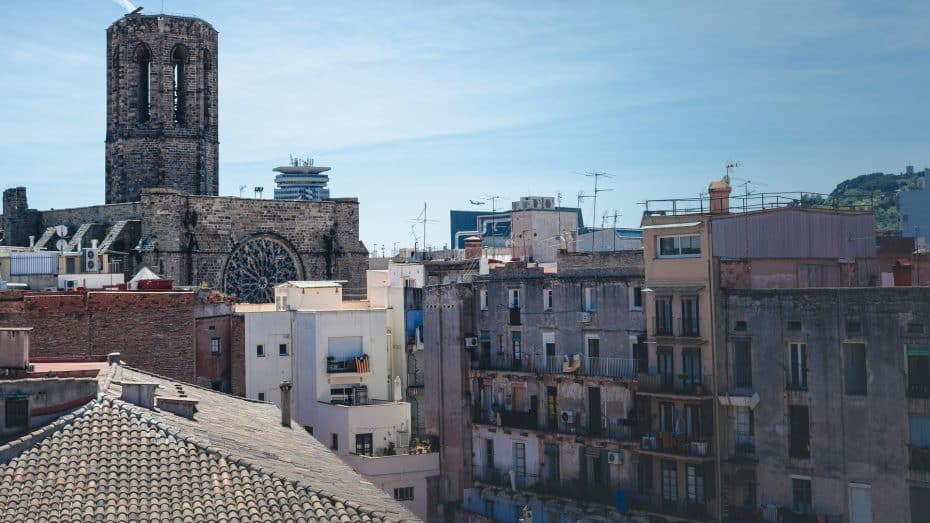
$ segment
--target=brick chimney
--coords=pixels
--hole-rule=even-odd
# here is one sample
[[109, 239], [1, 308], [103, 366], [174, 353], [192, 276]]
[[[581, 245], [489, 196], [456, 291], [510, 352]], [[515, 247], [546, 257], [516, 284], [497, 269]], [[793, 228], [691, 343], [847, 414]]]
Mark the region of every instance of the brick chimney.
[[282, 426], [291, 427], [290, 399], [290, 394], [292, 386], [289, 381], [284, 381], [280, 384], [281, 400], [281, 422]]
[[730, 212], [729, 200], [731, 191], [728, 174], [718, 181], [711, 182], [708, 189], [710, 201], [710, 214], [726, 214]]

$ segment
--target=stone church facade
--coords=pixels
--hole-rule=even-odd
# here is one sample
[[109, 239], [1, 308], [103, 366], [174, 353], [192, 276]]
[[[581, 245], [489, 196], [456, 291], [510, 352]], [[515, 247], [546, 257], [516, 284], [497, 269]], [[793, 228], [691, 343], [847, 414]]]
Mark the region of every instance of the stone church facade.
[[[127, 14], [107, 29], [107, 93], [106, 190], [105, 205], [45, 211], [29, 209], [25, 187], [10, 188], [3, 192], [3, 245], [28, 246], [35, 250], [54, 249], [59, 239], [66, 239], [70, 249], [90, 248], [95, 239], [100, 250], [122, 261], [121, 268], [128, 276], [143, 265], [181, 285], [207, 285], [251, 302], [272, 302], [274, 285], [287, 280], [347, 279], [346, 294], [364, 293], [367, 251], [358, 238], [359, 203], [356, 198], [337, 198], [318, 201], [283, 201], [218, 196], [217, 32], [203, 20], [181, 16]], [[58, 237], [58, 225], [67, 225], [67, 235]]]

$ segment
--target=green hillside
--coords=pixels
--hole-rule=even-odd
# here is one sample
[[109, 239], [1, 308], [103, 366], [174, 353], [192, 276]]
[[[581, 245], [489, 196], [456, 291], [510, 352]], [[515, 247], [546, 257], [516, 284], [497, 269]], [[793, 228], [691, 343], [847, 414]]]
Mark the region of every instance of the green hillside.
[[922, 173], [902, 174], [870, 173], [843, 181], [826, 197], [811, 195], [806, 195], [803, 199], [805, 203], [833, 205], [845, 207], [870, 207], [875, 211], [877, 229], [882, 230], [895, 230], [899, 228], [898, 193], [902, 191], [918, 189], [918, 181]]

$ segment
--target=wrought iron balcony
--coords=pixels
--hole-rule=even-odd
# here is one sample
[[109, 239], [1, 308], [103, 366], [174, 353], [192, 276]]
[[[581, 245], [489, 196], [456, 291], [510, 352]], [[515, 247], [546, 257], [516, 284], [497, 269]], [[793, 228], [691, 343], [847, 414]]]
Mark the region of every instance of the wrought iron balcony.
[[676, 375], [653, 373], [645, 374], [640, 372], [636, 378], [639, 392], [664, 393], [682, 395], [704, 396], [710, 394], [710, 386], [713, 382], [711, 374], [689, 374]]
[[703, 437], [688, 436], [684, 434], [675, 435], [669, 432], [659, 432], [650, 434], [642, 437], [640, 441], [640, 450], [669, 454], [693, 457], [706, 458], [713, 456], [713, 451], [709, 436]]
[[587, 357], [579, 355], [551, 356], [537, 356], [536, 371], [540, 373], [559, 374], [571, 374], [596, 377], [632, 378], [636, 375], [638, 360], [633, 358]]
[[630, 506], [635, 510], [688, 518], [688, 519], [707, 520], [711, 520], [706, 501], [696, 501], [684, 499], [667, 499], [660, 495], [652, 494], [654, 495], [633, 495], [630, 499]]

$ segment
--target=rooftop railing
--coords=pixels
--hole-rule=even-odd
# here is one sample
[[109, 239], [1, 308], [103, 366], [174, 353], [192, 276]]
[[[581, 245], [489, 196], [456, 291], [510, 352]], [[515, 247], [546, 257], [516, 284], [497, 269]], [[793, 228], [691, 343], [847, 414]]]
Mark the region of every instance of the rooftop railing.
[[[869, 195], [856, 198], [838, 197], [816, 193], [796, 192], [777, 192], [761, 193], [739, 194], [731, 194], [729, 201], [729, 212], [745, 212], [787, 207], [809, 208], [854, 211], [870, 211], [874, 207]], [[700, 214], [710, 213], [712, 197], [706, 196], [691, 198], [659, 199], [643, 201], [645, 216], [652, 216]], [[868, 204], [859, 203], [865, 199], [870, 199]]]

